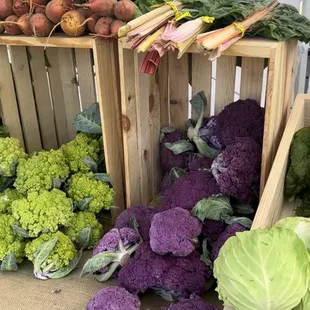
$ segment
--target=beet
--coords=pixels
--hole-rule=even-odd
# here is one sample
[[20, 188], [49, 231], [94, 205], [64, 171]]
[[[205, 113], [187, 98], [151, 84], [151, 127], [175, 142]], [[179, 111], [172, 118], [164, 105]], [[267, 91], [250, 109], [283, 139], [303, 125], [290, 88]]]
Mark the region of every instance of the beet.
[[118, 2], [115, 0], [93, 0], [88, 3], [84, 4], [77, 4], [74, 6], [80, 7], [89, 8], [93, 13], [103, 17], [110, 17], [114, 16], [114, 5]]
[[88, 19], [87, 23], [87, 27], [90, 33], [95, 33], [95, 26], [97, 22], [100, 18], [98, 15], [94, 14], [92, 14]]
[[72, 9], [72, 1], [70, 0], [51, 0], [47, 5], [45, 11], [47, 18], [55, 24], [60, 22], [64, 14]]
[[108, 18], [110, 17], [101, 17], [97, 22], [95, 26], [95, 33], [101, 36], [109, 36], [111, 32], [110, 28], [111, 22], [112, 24], [111, 19]]
[[33, 33], [32, 29], [30, 25], [30, 19], [31, 15], [32, 14], [28, 13], [23, 15], [18, 19], [18, 25], [23, 34], [29, 36], [33, 35]]
[[31, 16], [30, 20], [30, 24], [31, 28], [32, 29], [35, 36], [40, 37], [48, 37], [48, 36], [51, 32], [53, 28], [53, 24], [52, 23], [46, 16], [46, 15], [39, 13], [40, 14], [35, 14]]
[[13, 15], [13, 4], [12, 0], [1, 0], [0, 3], [0, 20], [5, 20], [8, 16]]
[[21, 16], [30, 12], [30, 6], [25, 2], [22, 1], [24, 0], [14, 0], [13, 8], [13, 12], [14, 12], [16, 16], [21, 17]]
[[4, 24], [4, 27], [7, 34], [12, 35], [20, 35], [22, 32], [18, 25], [17, 26], [19, 18], [15, 15], [11, 15], [5, 19], [5, 22], [13, 22], [15, 23], [10, 23]]
[[110, 28], [111, 32], [111, 36], [112, 35], [116, 37], [118, 37], [118, 32], [119, 28], [125, 25], [126, 23], [120, 20], [114, 20], [111, 25]]
[[84, 15], [85, 18], [89, 18], [93, 13], [92, 12], [89, 8], [79, 8], [75, 10], [79, 11], [82, 15]]
[[40, 13], [45, 14], [45, 7], [41, 6], [43, 7], [39, 6], [35, 6], [34, 14], [35, 13], [36, 14]]
[[72, 10], [64, 14], [61, 20], [60, 24], [62, 29], [67, 35], [75, 37], [80, 36], [84, 34], [86, 29], [86, 25], [85, 21], [86, 21], [85, 17], [80, 12], [76, 10]]
[[136, 15], [136, 7], [134, 3], [132, 1], [128, 0], [121, 0], [115, 4], [114, 9], [114, 13], [117, 19], [128, 22], [134, 19]]

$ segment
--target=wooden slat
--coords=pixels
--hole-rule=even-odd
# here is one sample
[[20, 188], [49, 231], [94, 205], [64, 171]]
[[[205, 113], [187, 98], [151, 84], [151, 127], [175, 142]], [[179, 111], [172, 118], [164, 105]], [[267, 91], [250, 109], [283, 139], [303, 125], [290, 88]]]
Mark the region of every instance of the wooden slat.
[[79, 100], [77, 82], [76, 77], [75, 66], [73, 58], [72, 49], [59, 48], [57, 49], [58, 57], [58, 61], [60, 69], [60, 74], [63, 93], [65, 103], [65, 107], [67, 122], [69, 137], [70, 140], [74, 139], [76, 135], [76, 131], [73, 125], [73, 121], [77, 113], [81, 111]]
[[31, 57], [30, 63], [32, 79], [35, 95], [36, 106], [37, 110], [43, 148], [47, 150], [51, 149], [55, 149], [58, 147], [56, 131], [49, 88], [45, 61], [44, 52], [43, 48], [33, 47], [29, 47], [28, 50]]
[[94, 73], [92, 60], [91, 55], [92, 51], [87, 49], [75, 49], [76, 63], [78, 74], [78, 79], [80, 91], [81, 100], [82, 108], [84, 109], [88, 107], [93, 103], [96, 102], [95, 84], [94, 77]]
[[160, 111], [161, 127], [166, 127], [170, 125], [170, 103], [169, 74], [169, 60], [168, 55], [166, 55], [162, 57], [161, 61], [160, 66], [156, 75], [156, 78], [159, 89], [160, 101]]
[[113, 223], [118, 215], [125, 207], [124, 190], [124, 186], [123, 182], [124, 178], [124, 170], [123, 147], [121, 124], [121, 113], [119, 76], [118, 55], [117, 42], [114, 40], [94, 40], [93, 48], [95, 65], [97, 69], [96, 78], [97, 79], [99, 103], [101, 116], [103, 140], [105, 148], [105, 160], [107, 171], [110, 175], [112, 180], [114, 189], [116, 193], [115, 198], [115, 204], [120, 208], [111, 210], [112, 222]]
[[[212, 70], [212, 64], [205, 55], [198, 54], [192, 54], [192, 85], [193, 95], [196, 95], [200, 91], [204, 91], [207, 98], [207, 106], [205, 112], [205, 116], [209, 118], [211, 111], [211, 92]], [[193, 109], [192, 114], [193, 118], [197, 117]]]
[[13, 73], [14, 77], [17, 97], [18, 98], [19, 108], [22, 124], [25, 143], [27, 151], [30, 152], [41, 150], [42, 148], [40, 133], [36, 110], [30, 73], [26, 48], [24, 47], [10, 47], [11, 52]]
[[0, 98], [4, 122], [8, 126], [11, 136], [19, 139], [22, 146], [25, 147], [24, 142], [21, 124], [20, 120], [18, 106], [15, 91], [11, 68], [9, 60], [6, 46], [0, 46]]
[[175, 53], [169, 53], [169, 77], [170, 99], [170, 109], [171, 127], [179, 129], [184, 129], [187, 120], [189, 115], [188, 110], [188, 98], [189, 100], [188, 91], [189, 76], [188, 67], [188, 55], [186, 54], [180, 59], [178, 60]]
[[125, 182], [126, 190], [126, 203], [127, 207], [141, 203], [141, 190], [140, 181], [141, 183], [139, 164], [137, 121], [136, 100], [135, 79], [127, 77], [135, 77], [134, 60], [134, 55], [132, 51], [123, 49], [121, 40], [119, 44], [120, 81], [121, 91], [122, 120], [124, 151]]
[[65, 99], [63, 93], [61, 77], [60, 72], [60, 66], [59, 66], [57, 50], [56, 48], [50, 48], [45, 51], [46, 55], [49, 65], [48, 69], [52, 100], [53, 104], [54, 113], [58, 144], [61, 145], [69, 141], [69, 137], [67, 124], [67, 120], [65, 110]]
[[260, 104], [261, 100], [263, 81], [264, 59], [253, 58], [244, 57], [242, 60], [241, 88], [240, 95], [240, 99], [254, 99]]
[[217, 114], [228, 104], [234, 101], [235, 75], [236, 77], [236, 57], [227, 56], [223, 56], [218, 59], [217, 58], [216, 78], [216, 82], [215, 105], [215, 114]]

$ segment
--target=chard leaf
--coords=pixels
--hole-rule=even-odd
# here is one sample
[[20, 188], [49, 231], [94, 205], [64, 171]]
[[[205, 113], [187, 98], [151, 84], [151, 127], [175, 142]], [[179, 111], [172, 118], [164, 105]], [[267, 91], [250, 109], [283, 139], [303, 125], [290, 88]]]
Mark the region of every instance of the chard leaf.
[[0, 269], [2, 271], [17, 271], [18, 269], [16, 258], [14, 253], [11, 252], [4, 258], [1, 264]]
[[42, 265], [48, 257], [55, 247], [57, 242], [58, 242], [58, 238], [54, 238], [54, 239], [48, 241], [39, 246], [35, 254], [34, 262], [33, 260], [34, 268], [35, 272], [40, 270]]
[[53, 188], [60, 189], [62, 185], [62, 180], [59, 178], [55, 178], [53, 181]]
[[88, 228], [83, 228], [80, 232], [77, 238], [77, 242], [78, 246], [82, 249], [87, 249], [90, 245], [91, 241], [91, 237], [93, 229], [92, 227], [86, 227]]
[[84, 199], [78, 202], [76, 202], [72, 205], [74, 205], [74, 209], [79, 209], [80, 211], [84, 211], [88, 209], [89, 205], [89, 204], [92, 200], [94, 198], [84, 198]]
[[166, 148], [167, 148], [173, 152], [175, 154], [173, 155], [178, 155], [188, 151], [192, 152], [195, 150], [194, 146], [191, 142], [184, 140], [180, 140], [173, 143], [168, 143], [168, 142], [164, 144]]
[[208, 239], [204, 239], [202, 243], [202, 250], [203, 252], [201, 256], [200, 255], [200, 260], [205, 263], [208, 267], [212, 268], [212, 261], [210, 257], [210, 251], [208, 249]]
[[105, 173], [95, 173], [94, 175], [93, 173], [93, 178], [100, 181], [107, 183], [109, 183], [113, 188], [113, 185], [109, 174]]
[[169, 187], [171, 187], [176, 180], [181, 177], [185, 175], [186, 173], [187, 172], [183, 169], [179, 168], [172, 168], [169, 174]]
[[91, 274], [99, 270], [113, 262], [119, 262], [119, 255], [118, 253], [110, 252], [101, 252], [103, 253], [99, 253], [86, 261], [86, 262], [82, 269], [80, 277], [83, 277], [89, 274]]
[[57, 279], [62, 278], [66, 276], [74, 270], [78, 264], [82, 256], [83, 251], [81, 249], [78, 254], [69, 264], [69, 265], [63, 268], [62, 268], [55, 272], [47, 274], [48, 278], [55, 279]]
[[110, 279], [111, 277], [120, 265], [119, 262], [114, 262], [109, 266], [107, 271], [104, 273], [98, 274], [94, 274], [95, 279], [100, 282], [104, 282]]
[[98, 103], [93, 103], [90, 107], [79, 113], [76, 116], [73, 123], [74, 126], [77, 131], [92, 134], [102, 135], [102, 130], [100, 114], [99, 105]]
[[216, 195], [218, 196], [213, 196], [206, 199], [203, 199], [198, 202], [195, 206], [192, 211], [192, 215], [198, 217], [203, 222], [205, 219], [221, 221], [224, 217], [233, 215], [233, 210], [230, 204], [230, 200], [228, 196]]
[[96, 161], [95, 161], [91, 158], [89, 157], [85, 157], [81, 159], [84, 164], [92, 171], [90, 172], [96, 173], [98, 169], [98, 165], [97, 165]]
[[17, 234], [21, 237], [25, 238], [29, 238], [29, 236], [28, 232], [17, 225], [13, 224], [12, 227], [12, 228], [16, 234]]
[[228, 216], [224, 216], [223, 219], [224, 220], [226, 224], [230, 225], [234, 223], [237, 223], [245, 227], [246, 228], [250, 229], [252, 225], [252, 220], [251, 220], [248, 218], [244, 217]]

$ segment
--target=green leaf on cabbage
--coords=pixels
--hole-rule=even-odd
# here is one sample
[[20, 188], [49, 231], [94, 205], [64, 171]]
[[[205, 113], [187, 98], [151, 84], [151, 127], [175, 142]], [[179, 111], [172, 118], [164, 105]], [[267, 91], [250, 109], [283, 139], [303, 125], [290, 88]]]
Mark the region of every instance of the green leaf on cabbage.
[[300, 238], [291, 230], [279, 228], [271, 228], [273, 229], [255, 230], [239, 233], [233, 237], [229, 238], [221, 249], [219, 255], [214, 264], [214, 275], [217, 280], [219, 297], [225, 304], [239, 310], [259, 309], [270, 310], [290, 310], [297, 306], [305, 295], [308, 289], [310, 268], [309, 263], [309, 256], [306, 247]]

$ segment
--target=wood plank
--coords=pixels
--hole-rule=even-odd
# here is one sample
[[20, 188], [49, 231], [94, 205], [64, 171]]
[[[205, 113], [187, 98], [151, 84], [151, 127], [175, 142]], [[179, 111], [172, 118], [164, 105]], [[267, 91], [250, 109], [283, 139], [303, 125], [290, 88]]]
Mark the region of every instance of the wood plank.
[[9, 61], [7, 47], [5, 46], [0, 46], [0, 98], [3, 116], [4, 123], [8, 126], [11, 136], [16, 138], [20, 140], [21, 146], [25, 148], [23, 134], [19, 114], [18, 103], [17, 103], [13, 79], [10, 62]]
[[92, 51], [87, 49], [75, 49], [76, 63], [78, 74], [78, 82], [80, 90], [82, 109], [89, 107], [92, 103], [96, 102], [96, 95], [95, 88], [94, 73], [93, 64], [91, 55]]
[[264, 59], [253, 58], [243, 57], [242, 60], [241, 88], [240, 95], [240, 99], [255, 99], [260, 105], [262, 93], [264, 64]]
[[[207, 106], [205, 112], [205, 116], [209, 118], [211, 111], [211, 92], [212, 70], [212, 62], [209, 61], [206, 56], [199, 54], [192, 54], [192, 85], [193, 95], [196, 95], [200, 91], [204, 91], [207, 99]], [[192, 117], [197, 119], [197, 114], [196, 116], [193, 110], [192, 113]]]
[[89, 36], [76, 37], [70, 37], [63, 34], [55, 34], [49, 38], [48, 43], [46, 38], [35, 37], [25, 36], [22, 35], [18, 36], [0, 35], [0, 45], [22, 46], [45, 47], [50, 47], [73, 48], [83, 48], [87, 49], [92, 48], [92, 42], [93, 38]]
[[310, 100], [310, 95], [298, 95], [284, 133], [267, 182], [262, 196], [260, 202], [255, 218], [253, 222], [252, 229], [265, 228], [269, 227], [280, 218], [284, 202], [284, 186], [290, 146], [295, 132], [304, 126], [305, 112], [305, 99]]
[[122, 119], [123, 137], [125, 178], [126, 198], [126, 206], [129, 207], [133, 205], [141, 203], [141, 185], [139, 161], [137, 123], [136, 97], [135, 80], [127, 77], [135, 77], [134, 58], [134, 54], [132, 50], [123, 49], [122, 41], [119, 41], [119, 53], [120, 75], [121, 97]]
[[35, 94], [35, 98], [38, 117], [41, 135], [42, 140], [43, 148], [47, 150], [52, 149], [57, 149], [58, 147], [56, 131], [54, 118], [51, 100], [45, 61], [44, 52], [43, 48], [33, 47], [29, 47], [28, 50], [31, 57], [30, 63], [32, 80]]
[[41, 139], [40, 135], [39, 126], [36, 110], [35, 101], [34, 99], [30, 73], [27, 53], [25, 47], [10, 47], [13, 72], [17, 97], [18, 98], [19, 108], [23, 131], [26, 148], [28, 152], [38, 151], [42, 149]]
[[170, 126], [170, 98], [169, 77], [169, 59], [168, 55], [164, 55], [161, 60], [160, 66], [157, 73], [156, 74], [156, 78], [159, 89], [160, 101], [160, 111], [161, 127], [166, 127]]
[[73, 50], [62, 48], [57, 49], [58, 56], [58, 60], [60, 71], [60, 75], [63, 92], [64, 99], [65, 103], [65, 108], [67, 120], [67, 124], [69, 137], [70, 140], [74, 139], [76, 135], [76, 131], [73, 125], [74, 118], [81, 110], [78, 93], [78, 87], [76, 77], [75, 65], [73, 57]]
[[48, 70], [50, 86], [54, 113], [58, 144], [61, 145], [69, 141], [69, 135], [68, 131], [67, 120], [65, 110], [65, 100], [63, 92], [60, 71], [60, 65], [59, 65], [57, 49], [55, 48], [48, 48], [45, 52], [49, 65]]
[[218, 59], [217, 58], [216, 77], [216, 82], [215, 105], [215, 114], [217, 114], [228, 104], [234, 101], [235, 78], [236, 74], [236, 57], [227, 56], [223, 56]]
[[188, 93], [189, 75], [188, 59], [188, 55], [186, 54], [180, 59], [178, 60], [175, 53], [169, 53], [169, 77], [170, 99], [170, 109], [171, 127], [179, 129], [185, 129], [185, 124], [188, 119], [189, 115], [188, 110], [188, 103], [189, 97]]
[[119, 93], [120, 93], [118, 58], [117, 41], [113, 40], [94, 40], [93, 48], [95, 65], [97, 70], [96, 75], [98, 90], [99, 103], [101, 116], [103, 140], [105, 148], [105, 159], [107, 171], [110, 174], [115, 192], [115, 203], [120, 209], [111, 209], [112, 223], [113, 223], [120, 212], [124, 210], [125, 206], [124, 191], [124, 186], [123, 182], [124, 178], [124, 166], [123, 147], [121, 123], [121, 110]]

